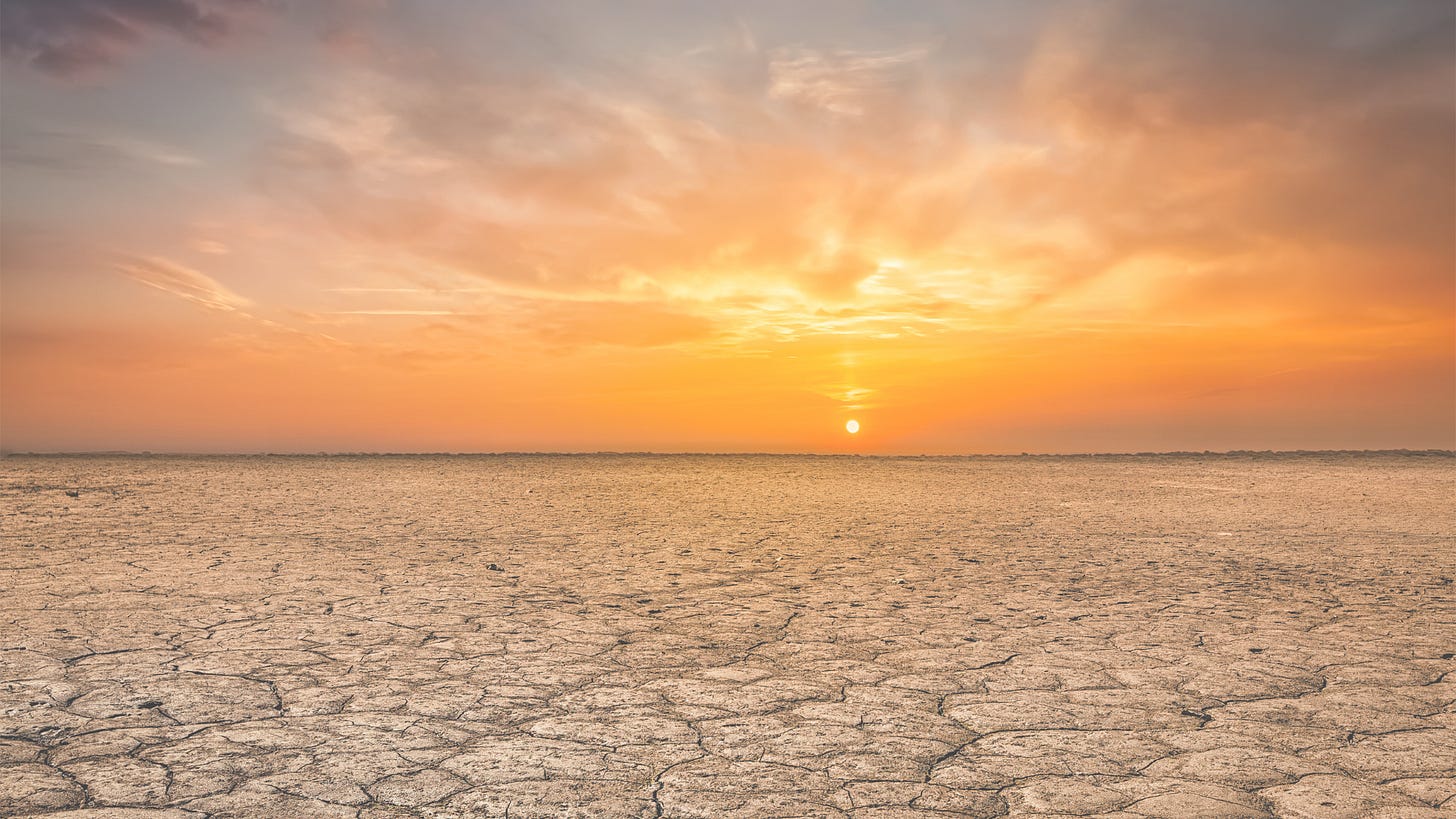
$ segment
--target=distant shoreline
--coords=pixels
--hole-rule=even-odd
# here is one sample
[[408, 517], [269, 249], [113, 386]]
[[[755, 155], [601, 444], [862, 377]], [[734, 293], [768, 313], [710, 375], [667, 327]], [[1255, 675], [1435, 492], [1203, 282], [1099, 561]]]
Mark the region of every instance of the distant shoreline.
[[1122, 458], [1275, 458], [1336, 456], [1379, 457], [1429, 457], [1456, 458], [1456, 449], [1361, 449], [1357, 450], [1260, 450], [1062, 453], [1028, 453], [876, 454], [793, 452], [687, 452], [609, 451], [559, 452], [547, 451], [457, 452], [163, 452], [141, 451], [0, 452], [0, 458], [196, 458], [201, 459], [250, 458], [326, 459], [335, 458], [575, 458], [602, 457], [633, 458], [826, 458], [928, 460], [985, 459], [1099, 459]]

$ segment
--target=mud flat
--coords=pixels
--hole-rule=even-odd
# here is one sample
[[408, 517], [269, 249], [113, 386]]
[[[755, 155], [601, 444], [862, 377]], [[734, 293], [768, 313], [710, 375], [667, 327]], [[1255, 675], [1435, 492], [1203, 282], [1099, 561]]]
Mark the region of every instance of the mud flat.
[[775, 457], [155, 458], [3, 458], [0, 475], [0, 814], [139, 819], [143, 817], [793, 816], [1439, 817], [1456, 811], [1456, 466], [1450, 456], [1311, 455], [1030, 459], [899, 459]]

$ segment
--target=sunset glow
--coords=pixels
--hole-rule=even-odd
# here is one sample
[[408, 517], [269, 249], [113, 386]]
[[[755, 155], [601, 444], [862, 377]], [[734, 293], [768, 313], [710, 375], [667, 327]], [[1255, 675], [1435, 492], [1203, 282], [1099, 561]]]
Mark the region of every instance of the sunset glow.
[[867, 450], [908, 453], [1456, 446], [1456, 132], [1450, 3], [787, 3], [663, 4], [405, 3], [191, 4], [198, 16], [125, 18], [127, 37], [57, 5], [30, 0], [4, 6], [1, 444], [8, 450], [356, 451], [646, 450], [855, 452], [856, 414], [873, 422]]

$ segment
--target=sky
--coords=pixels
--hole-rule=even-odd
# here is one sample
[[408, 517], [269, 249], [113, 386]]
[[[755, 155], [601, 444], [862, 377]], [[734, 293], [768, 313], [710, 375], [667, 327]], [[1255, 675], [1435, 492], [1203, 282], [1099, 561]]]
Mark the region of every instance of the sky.
[[1456, 5], [1432, 2], [1254, 1], [504, 2], [349, 0], [0, 0], [0, 446], [9, 451], [683, 451], [965, 453], [1456, 447]]

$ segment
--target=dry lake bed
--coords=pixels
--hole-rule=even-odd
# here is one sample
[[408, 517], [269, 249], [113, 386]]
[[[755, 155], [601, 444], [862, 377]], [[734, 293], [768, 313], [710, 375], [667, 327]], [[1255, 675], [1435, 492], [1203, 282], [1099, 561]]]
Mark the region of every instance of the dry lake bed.
[[3, 458], [0, 466], [0, 816], [142, 817], [917, 817], [1029, 815], [1136, 817], [1439, 817], [1456, 811], [1456, 460], [1443, 454], [993, 459], [631, 456], [113, 458]]

